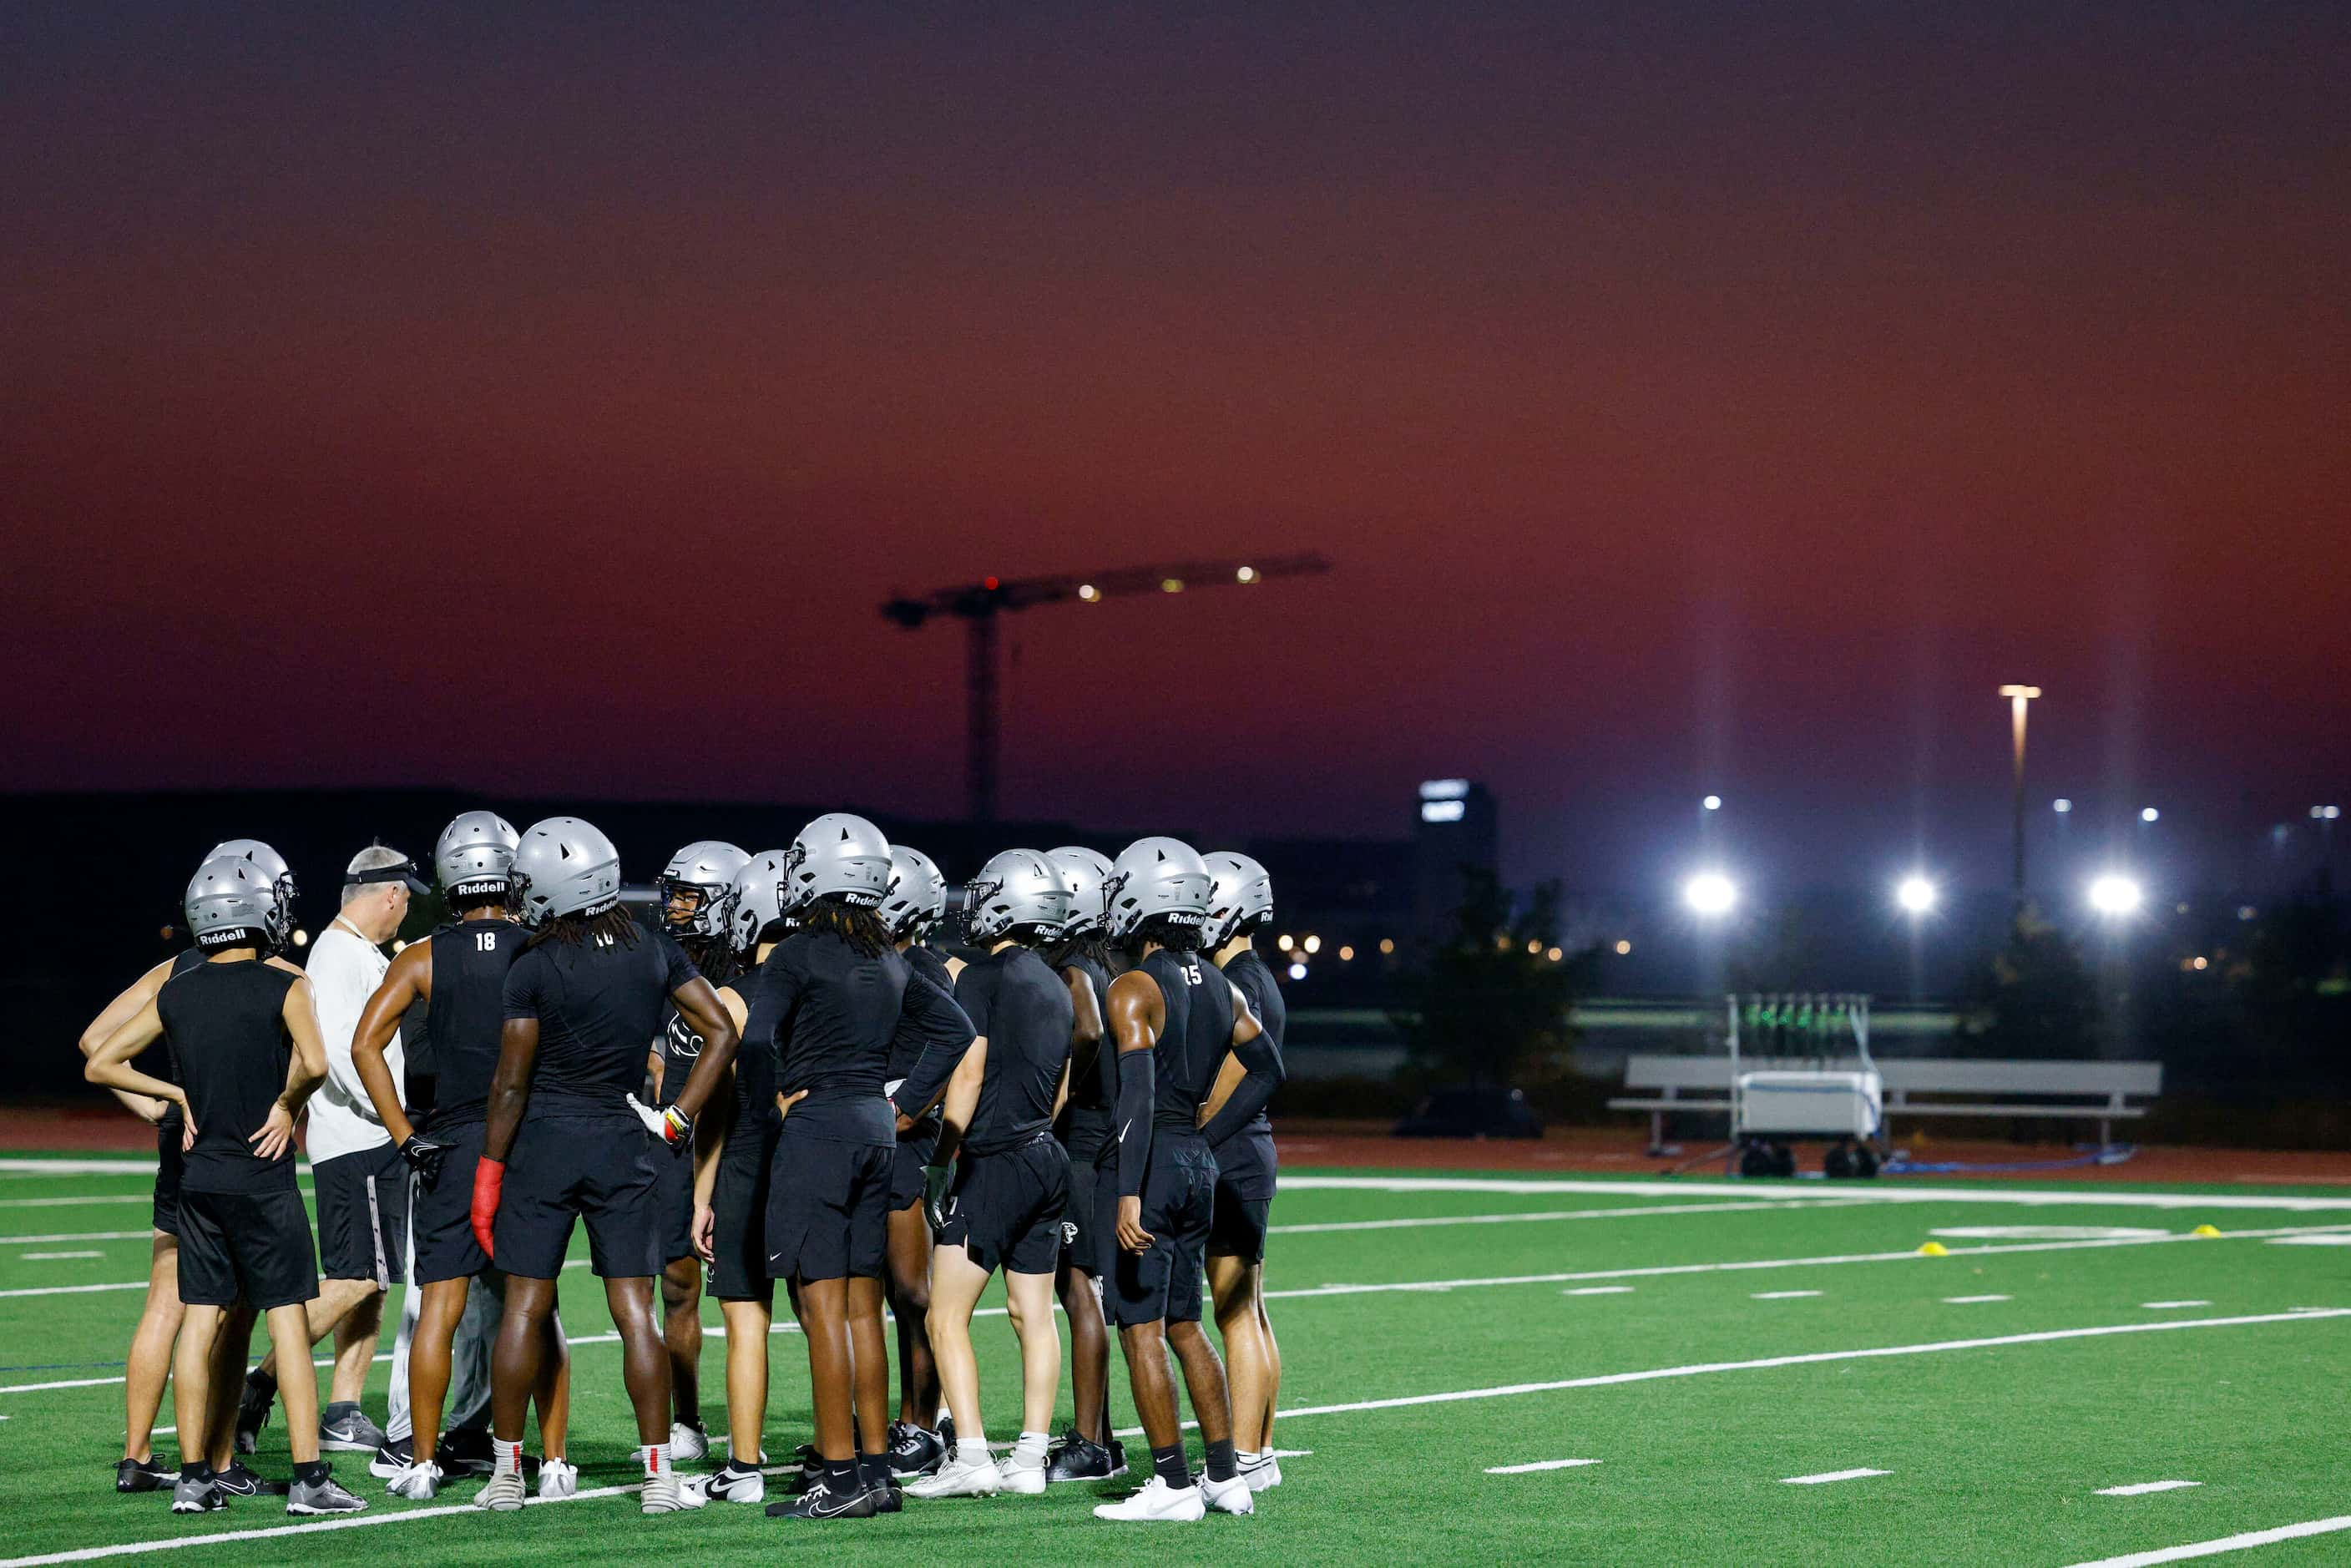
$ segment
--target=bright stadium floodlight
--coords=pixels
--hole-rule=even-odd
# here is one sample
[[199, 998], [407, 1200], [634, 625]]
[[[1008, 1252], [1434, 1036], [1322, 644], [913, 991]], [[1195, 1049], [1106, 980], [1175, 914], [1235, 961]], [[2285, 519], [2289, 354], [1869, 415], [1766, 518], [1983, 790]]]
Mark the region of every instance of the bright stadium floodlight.
[[2069, 814], [2074, 809], [2074, 803], [2069, 798], [2058, 798], [2053, 803], [2053, 809], [2057, 814], [2062, 815]]
[[1703, 798], [1701, 804], [1703, 810], [1711, 812], [1719, 810], [1722, 807], [1722, 798], [1717, 794], [1708, 794]]
[[2139, 813], [2139, 820], [2144, 823], [2150, 824], [2154, 823], [2159, 820], [2160, 813], [2158, 808], [2150, 806], [2143, 809]]
[[2128, 876], [2112, 873], [2099, 875], [2089, 884], [2088, 896], [2092, 907], [2101, 915], [2110, 919], [2126, 918], [2137, 913], [2142, 905], [2144, 895], [2140, 883]]
[[1684, 902], [1693, 912], [1705, 918], [1715, 919], [1729, 914], [1737, 902], [1737, 888], [1729, 877], [1719, 872], [1709, 871], [1698, 873], [1689, 878], [1683, 887]]
[[1895, 891], [1896, 901], [1903, 911], [1913, 916], [1922, 915], [1931, 911], [1938, 902], [1938, 891], [1935, 883], [1923, 874], [1914, 873], [1905, 877], [1898, 883]]

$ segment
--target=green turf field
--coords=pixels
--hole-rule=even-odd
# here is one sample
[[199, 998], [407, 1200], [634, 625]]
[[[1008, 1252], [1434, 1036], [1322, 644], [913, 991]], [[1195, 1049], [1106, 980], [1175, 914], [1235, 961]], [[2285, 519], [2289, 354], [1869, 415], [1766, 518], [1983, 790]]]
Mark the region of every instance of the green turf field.
[[[1281, 1489], [1260, 1496], [1257, 1518], [1149, 1528], [1096, 1522], [1086, 1487], [1040, 1497], [911, 1502], [902, 1516], [819, 1526], [730, 1506], [644, 1520], [630, 1496], [589, 1497], [496, 1518], [464, 1508], [477, 1482], [458, 1483], [433, 1505], [392, 1500], [351, 1455], [338, 1472], [372, 1505], [356, 1521], [296, 1525], [263, 1499], [183, 1521], [157, 1495], [118, 1499], [110, 1487], [121, 1429], [120, 1356], [141, 1298], [146, 1270], [145, 1184], [137, 1175], [5, 1164], [0, 1196], [0, 1568], [219, 1538], [193, 1561], [253, 1564], [363, 1552], [444, 1563], [641, 1562], [654, 1553], [824, 1551], [828, 1563], [1088, 1560], [1147, 1552], [1153, 1561], [1856, 1564], [2157, 1563], [2168, 1549], [2331, 1521], [2338, 1529], [2245, 1546], [2231, 1561], [2279, 1565], [2351, 1562], [2350, 1395], [2351, 1196], [2346, 1189], [2025, 1188], [1936, 1179], [1855, 1187], [1286, 1170], [1268, 1276], [1284, 1361]], [[576, 1351], [571, 1454], [588, 1488], [633, 1479], [632, 1437], [600, 1290], [582, 1267], [564, 1277]], [[808, 1437], [806, 1359], [796, 1333], [776, 1334], [770, 1454]], [[1018, 1427], [1018, 1358], [1000, 1314], [977, 1324], [992, 1435]], [[723, 1341], [705, 1356], [705, 1418], [723, 1431]], [[272, 1422], [257, 1468], [286, 1473], [283, 1422]], [[1113, 1419], [1133, 1423], [1114, 1352]], [[2119, 1497], [2101, 1490], [2167, 1481], [2197, 1484]], [[382, 1416], [381, 1363], [368, 1406]]]

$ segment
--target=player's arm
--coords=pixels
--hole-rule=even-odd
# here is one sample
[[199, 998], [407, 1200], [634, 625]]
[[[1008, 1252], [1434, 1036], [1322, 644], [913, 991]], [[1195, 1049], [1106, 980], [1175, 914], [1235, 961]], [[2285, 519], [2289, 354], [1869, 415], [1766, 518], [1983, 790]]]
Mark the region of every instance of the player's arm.
[[1213, 1150], [1249, 1123], [1263, 1110], [1285, 1077], [1278, 1050], [1238, 987], [1232, 990], [1235, 1013], [1231, 1049], [1222, 1065], [1209, 1103], [1202, 1106], [1199, 1124], [1204, 1137]]
[[930, 1164], [943, 1167], [953, 1160], [976, 1109], [986, 1070], [987, 1037], [976, 1036], [954, 1071], [946, 1088], [941, 1112], [942, 1129]]
[[[734, 1107], [733, 1079], [740, 1065], [730, 1061], [696, 1126], [695, 1192], [697, 1208], [707, 1207], [714, 1191], [718, 1159], [732, 1128]], [[743, 1030], [747, 1025], [747, 1007], [739, 993], [731, 986], [717, 988], [716, 998], [736, 1030], [739, 1048]]]
[[1053, 1121], [1058, 1122], [1061, 1112], [1068, 1101], [1072, 1069], [1071, 1063], [1065, 1060], [1059, 1080], [1051, 1116]]
[[402, 1102], [401, 1091], [391, 1071], [386, 1053], [408, 1009], [419, 998], [430, 998], [430, 937], [413, 945], [392, 958], [384, 977], [360, 1011], [351, 1041], [350, 1057], [353, 1069], [377, 1114], [397, 1147], [404, 1148], [416, 1134]]
[[920, 1045], [914, 1065], [892, 1098], [900, 1117], [899, 1129], [905, 1132], [945, 1096], [979, 1032], [958, 1000], [922, 976], [913, 976], [906, 986], [893, 1052], [910, 1040]]
[[[152, 997], [120, 1021], [88, 1053], [84, 1078], [123, 1094], [163, 1105], [175, 1104], [186, 1112], [185, 1090], [133, 1069], [130, 1061], [161, 1037], [162, 1031], [158, 1007]], [[162, 1113], [160, 1109], [151, 1120], [159, 1120]]]
[[281, 1007], [281, 1019], [292, 1045], [285, 1089], [273, 1103], [265, 1124], [247, 1139], [259, 1157], [274, 1160], [291, 1155], [296, 1121], [312, 1094], [328, 1077], [328, 1055], [319, 1019], [315, 994], [308, 977], [298, 977], [287, 992]]
[[735, 1059], [739, 1043], [739, 1027], [707, 979], [695, 973], [670, 993], [684, 1022], [703, 1038], [704, 1046], [685, 1081], [677, 1092], [671, 1109], [684, 1119], [682, 1128], [674, 1119], [670, 1140], [674, 1145], [690, 1134], [692, 1122], [711, 1099]]
[[1116, 1048], [1119, 1081], [1116, 1112], [1118, 1123], [1118, 1197], [1116, 1228], [1120, 1246], [1132, 1253], [1148, 1249], [1155, 1238], [1142, 1228], [1140, 1200], [1149, 1160], [1155, 1088], [1154, 1045], [1165, 1020], [1165, 1004], [1155, 980], [1138, 969], [1119, 977], [1110, 988], [1108, 1025]]
[[[110, 1036], [155, 998], [171, 972], [172, 960], [165, 960], [156, 965], [114, 998], [80, 1035], [78, 1048], [88, 1061]], [[115, 1088], [114, 1096], [131, 1112], [151, 1124], [160, 1122], [171, 1102]]]

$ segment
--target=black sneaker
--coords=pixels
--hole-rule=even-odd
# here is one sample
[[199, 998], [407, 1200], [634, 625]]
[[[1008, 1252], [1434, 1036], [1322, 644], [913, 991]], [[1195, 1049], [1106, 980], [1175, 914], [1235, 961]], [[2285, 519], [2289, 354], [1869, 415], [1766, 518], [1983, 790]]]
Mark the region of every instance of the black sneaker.
[[115, 1490], [123, 1494], [150, 1492], [174, 1486], [179, 1478], [177, 1469], [162, 1468], [152, 1458], [144, 1461], [125, 1457], [117, 1463]]
[[234, 1453], [248, 1455], [256, 1451], [258, 1433], [266, 1424], [277, 1391], [274, 1378], [256, 1381], [258, 1373], [249, 1373], [240, 1396], [234, 1434]]
[[495, 1454], [490, 1432], [476, 1428], [457, 1428], [443, 1434], [436, 1447], [434, 1458], [448, 1478], [479, 1476], [486, 1477], [496, 1471]]
[[943, 1411], [938, 1417], [936, 1431], [945, 1453], [953, 1453], [957, 1446], [954, 1422], [951, 1415]]
[[947, 1452], [938, 1434], [908, 1423], [893, 1422], [890, 1427], [888, 1455], [892, 1479], [901, 1480], [928, 1475], [936, 1469]]
[[213, 1483], [225, 1494], [235, 1497], [250, 1497], [263, 1495], [285, 1496], [289, 1492], [289, 1482], [264, 1479], [240, 1459], [234, 1462], [228, 1469], [215, 1472]]
[[1047, 1483], [1106, 1480], [1124, 1473], [1123, 1451], [1114, 1451], [1071, 1430], [1050, 1456], [1047, 1467]]
[[[389, 1480], [414, 1463], [413, 1438], [387, 1439], [378, 1447], [369, 1463], [369, 1472], [373, 1478]], [[448, 1472], [445, 1463], [436, 1453], [436, 1462], [442, 1463], [444, 1477]]]
[[769, 1517], [823, 1520], [872, 1518], [881, 1510], [873, 1490], [860, 1488], [846, 1493], [834, 1492], [821, 1479], [797, 1497], [767, 1505], [766, 1511]]
[[894, 1484], [868, 1489], [868, 1495], [875, 1500], [875, 1513], [896, 1513], [904, 1511], [904, 1490]]

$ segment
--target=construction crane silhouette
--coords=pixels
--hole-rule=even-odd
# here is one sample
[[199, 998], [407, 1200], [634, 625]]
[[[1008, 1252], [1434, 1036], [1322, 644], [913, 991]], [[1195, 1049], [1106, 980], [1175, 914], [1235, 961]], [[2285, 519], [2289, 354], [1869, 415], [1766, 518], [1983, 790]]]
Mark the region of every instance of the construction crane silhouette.
[[1277, 578], [1328, 572], [1331, 563], [1319, 553], [1308, 552], [1252, 560], [1174, 562], [1123, 568], [1087, 575], [1074, 574], [1012, 580], [986, 577], [978, 582], [940, 589], [920, 596], [893, 598], [880, 608], [883, 616], [906, 630], [918, 630], [935, 617], [954, 616], [967, 626], [967, 814], [971, 821], [986, 823], [996, 820], [999, 730], [998, 670], [998, 616], [1006, 612], [1059, 602], [1096, 603], [1113, 598], [1149, 593], [1174, 594], [1217, 586], [1249, 587]]

